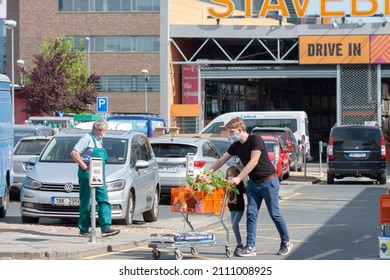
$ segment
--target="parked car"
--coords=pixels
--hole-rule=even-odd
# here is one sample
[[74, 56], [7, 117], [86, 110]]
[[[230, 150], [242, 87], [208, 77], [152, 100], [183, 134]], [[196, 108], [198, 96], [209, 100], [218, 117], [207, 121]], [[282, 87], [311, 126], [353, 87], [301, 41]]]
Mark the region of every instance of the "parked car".
[[147, 115], [141, 115], [123, 114], [117, 113], [117, 114], [113, 116], [109, 116], [107, 119], [108, 122], [114, 121], [117, 122], [126, 122], [131, 124], [132, 128], [132, 129], [141, 131], [145, 135], [149, 138], [154, 137], [155, 135], [155, 128], [158, 127], [162, 127], [166, 129], [166, 124], [164, 119], [154, 115], [145, 114]]
[[303, 156], [300, 145], [301, 141], [299, 140], [297, 141], [292, 130], [287, 127], [282, 128], [278, 127], [256, 127], [252, 130], [252, 134], [257, 134], [262, 136], [265, 135], [280, 136], [280, 137], [287, 148], [290, 158], [290, 168], [295, 171], [302, 171], [303, 163]]
[[289, 178], [290, 174], [290, 159], [288, 149], [284, 146], [282, 141], [280, 137], [276, 136], [260, 136], [263, 138], [268, 155], [270, 159], [275, 165], [276, 170], [279, 181]]
[[53, 136], [54, 132], [52, 128], [47, 126], [35, 125], [27, 125], [15, 124], [14, 127], [14, 148], [18, 142], [23, 138], [29, 136]]
[[[216, 147], [221, 155], [221, 156], [225, 153], [226, 153], [231, 144], [229, 140], [227, 138], [217, 137], [211, 137], [209, 138], [208, 138]], [[233, 156], [227, 163], [228, 166], [235, 165], [242, 167], [240, 159], [236, 156]]]
[[[153, 150], [157, 160], [162, 192], [164, 194], [170, 194], [170, 188], [188, 185], [186, 181], [186, 158], [187, 154], [192, 153], [194, 156], [194, 175], [195, 175], [202, 171], [209, 169], [214, 162], [221, 156], [216, 147], [208, 138], [189, 137], [179, 136], [175, 137], [163, 136], [162, 137], [154, 138], [150, 140]], [[227, 168], [226, 164], [219, 170], [225, 174]]]
[[[109, 130], [103, 141], [103, 146], [107, 149], [108, 158], [106, 164], [106, 178], [109, 201], [112, 206], [112, 218], [128, 225], [132, 225], [134, 215], [142, 214], [145, 222], [152, 222], [157, 220], [159, 212], [159, 202], [161, 193], [156, 160], [148, 139], [141, 132], [135, 131], [126, 132]], [[22, 223], [38, 223], [40, 218], [78, 218], [79, 212], [79, 187], [77, 173], [78, 168], [70, 154], [78, 140], [90, 130], [72, 129], [66, 129], [56, 134], [47, 145], [35, 163], [33, 168], [26, 176], [23, 182], [20, 197]]]
[[27, 173], [31, 168], [28, 163], [28, 160], [39, 157], [41, 152], [52, 137], [53, 136], [30, 136], [21, 139], [17, 144], [14, 149], [13, 156], [13, 184], [11, 184], [10, 189], [11, 192], [19, 197], [21, 186], [24, 178]]
[[328, 167], [327, 174], [327, 184], [333, 184], [335, 179], [341, 179], [347, 177], [367, 177], [376, 180], [381, 184], [386, 184], [386, 179], [387, 175], [386, 168], [386, 162], [385, 139], [379, 126], [357, 125], [343, 125], [331, 127], [327, 151], [327, 163]]

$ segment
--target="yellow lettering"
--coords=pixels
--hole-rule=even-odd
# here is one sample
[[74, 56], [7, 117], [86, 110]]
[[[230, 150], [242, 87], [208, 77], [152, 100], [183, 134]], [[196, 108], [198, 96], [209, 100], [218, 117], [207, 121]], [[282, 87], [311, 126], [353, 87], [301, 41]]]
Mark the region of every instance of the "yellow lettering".
[[226, 6], [226, 11], [221, 13], [216, 12], [214, 9], [215, 8], [208, 8], [208, 11], [212, 17], [219, 18], [224, 18], [229, 17], [232, 15], [234, 8], [234, 3], [230, 0], [212, 0], [211, 3], [215, 2], [220, 4]]
[[[375, 14], [378, 8], [378, 4], [376, 0], [352, 0], [352, 6], [351, 15], [354, 16], [371, 16]], [[366, 11], [358, 11], [357, 8], [358, 2], [370, 2], [371, 4], [371, 9]]]
[[321, 0], [320, 4], [320, 8], [321, 10], [320, 15], [323, 17], [341, 17], [345, 15], [345, 12], [343, 11], [327, 11], [326, 8], [327, 2], [341, 2], [344, 0]]
[[304, 0], [302, 6], [300, 5], [300, 1], [298, 0], [293, 0], [293, 2], [294, 8], [298, 17], [304, 17], [306, 13], [308, 2], [309, 4], [309, 0]]
[[390, 1], [385, 1], [384, 6], [384, 15], [386, 16], [390, 16]]
[[245, 16], [247, 17], [251, 17], [252, 13], [252, 0], [246, 0], [245, 5]]
[[267, 15], [268, 11], [277, 10], [281, 11], [282, 16], [285, 17], [289, 17], [290, 15], [288, 11], [287, 7], [284, 1], [279, 1], [279, 3], [277, 4], [271, 4], [270, 1], [272, 0], [265, 0], [261, 9], [260, 14], [261, 17], [265, 17]]

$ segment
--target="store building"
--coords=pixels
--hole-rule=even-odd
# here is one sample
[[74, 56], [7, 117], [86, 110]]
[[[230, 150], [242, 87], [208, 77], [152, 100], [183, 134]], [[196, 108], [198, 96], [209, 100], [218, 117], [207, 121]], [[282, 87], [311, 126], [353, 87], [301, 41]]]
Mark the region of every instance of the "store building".
[[[180, 0], [161, 1], [161, 96], [168, 96], [167, 102], [162, 101], [160, 114], [172, 122], [172, 111], [176, 123], [184, 132], [196, 130], [218, 114], [233, 111], [280, 110], [305, 110], [309, 117], [312, 146], [316, 146], [319, 141], [326, 141], [331, 127], [336, 123], [356, 123], [375, 122], [382, 126], [386, 132], [388, 128], [389, 102], [388, 86], [390, 75], [387, 56], [389, 52], [388, 36], [390, 29], [385, 16], [377, 16], [376, 11], [373, 23], [352, 22], [347, 15], [337, 17], [315, 18], [314, 24], [290, 24], [283, 15], [273, 19], [259, 16], [261, 12], [252, 10], [248, 17], [243, 10], [234, 10], [224, 18], [217, 18], [210, 15], [210, 11], [214, 6], [206, 1], [188, 0], [185, 4]], [[194, 117], [192, 123], [185, 109], [188, 95], [198, 97], [190, 102], [201, 104], [199, 117]], [[195, 76], [198, 82], [184, 87], [184, 81], [194, 79], [187, 73], [189, 68], [196, 72]], [[227, 9], [223, 4], [217, 8], [222, 15]], [[176, 113], [177, 107], [183, 109], [183, 117]]]

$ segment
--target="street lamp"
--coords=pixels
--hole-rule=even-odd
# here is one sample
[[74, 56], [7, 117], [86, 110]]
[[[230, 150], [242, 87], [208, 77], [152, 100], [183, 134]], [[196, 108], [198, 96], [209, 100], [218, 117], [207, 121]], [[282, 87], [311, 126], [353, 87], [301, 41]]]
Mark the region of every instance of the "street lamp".
[[[88, 41], [87, 55], [88, 75], [87, 79], [89, 80], [90, 76], [90, 71], [91, 73], [90, 66], [90, 37], [87, 37], [84, 39]], [[91, 104], [88, 104], [87, 109], [88, 107], [89, 114], [91, 111]], [[88, 80], [88, 88], [90, 88], [90, 85]]]
[[11, 30], [11, 81], [12, 85], [11, 85], [12, 109], [12, 114], [13, 124], [15, 124], [15, 110], [14, 105], [15, 101], [14, 86], [14, 43], [14, 29], [16, 28], [17, 24], [17, 22], [13, 20], [6, 20], [5, 23], [6, 28]]
[[148, 113], [147, 96], [147, 83], [149, 79], [148, 72], [148, 70], [146, 69], [142, 69], [142, 71], [140, 71], [144, 74], [145, 78], [144, 81], [145, 89], [144, 87], [145, 95], [145, 113]]
[[87, 56], [88, 72], [88, 79], [90, 76], [90, 37], [87, 37], [84, 39], [88, 41]]
[[18, 58], [17, 63], [20, 69], [20, 83], [23, 88], [23, 78], [24, 64], [25, 64], [24, 60], [20, 59], [19, 60]]

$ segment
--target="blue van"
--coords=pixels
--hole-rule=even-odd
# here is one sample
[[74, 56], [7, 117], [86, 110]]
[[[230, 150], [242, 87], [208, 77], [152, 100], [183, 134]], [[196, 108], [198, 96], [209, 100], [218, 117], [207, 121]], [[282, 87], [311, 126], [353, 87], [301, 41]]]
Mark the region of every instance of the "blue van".
[[155, 136], [154, 132], [156, 127], [161, 127], [166, 128], [166, 124], [164, 119], [157, 116], [151, 115], [113, 115], [115, 116], [111, 116], [107, 117], [107, 121], [123, 122], [130, 123], [132, 128], [132, 129], [137, 130], [141, 132], [149, 138], [153, 137]]

